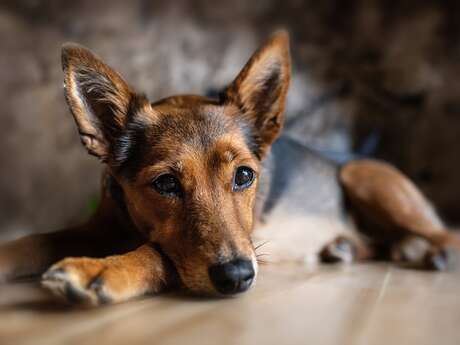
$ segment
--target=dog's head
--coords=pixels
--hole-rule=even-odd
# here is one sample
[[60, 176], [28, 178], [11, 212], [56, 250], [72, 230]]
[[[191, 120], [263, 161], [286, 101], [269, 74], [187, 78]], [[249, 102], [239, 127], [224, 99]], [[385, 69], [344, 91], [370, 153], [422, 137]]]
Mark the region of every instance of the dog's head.
[[261, 172], [261, 162], [282, 128], [284, 105], [290, 77], [290, 62], [288, 37], [286, 33], [277, 33], [254, 54], [236, 78], [222, 94], [218, 101], [196, 96], [175, 96], [151, 103], [142, 95], [137, 93], [113, 70], [87, 49], [74, 44], [63, 45], [62, 60], [65, 77], [65, 96], [76, 122], [82, 143], [91, 154], [96, 156], [106, 164], [110, 173], [122, 188], [127, 209], [134, 223], [152, 242], [156, 242], [174, 263], [185, 286], [193, 292], [231, 294], [244, 291], [253, 283], [257, 270], [257, 262], [250, 234], [253, 228], [256, 193]]

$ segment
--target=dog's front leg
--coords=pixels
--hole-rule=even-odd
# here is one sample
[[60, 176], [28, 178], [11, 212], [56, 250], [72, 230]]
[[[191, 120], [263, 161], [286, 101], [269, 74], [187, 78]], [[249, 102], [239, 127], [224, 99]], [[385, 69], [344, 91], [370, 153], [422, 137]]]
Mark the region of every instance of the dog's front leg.
[[108, 247], [108, 236], [104, 236], [100, 231], [96, 231], [90, 227], [85, 225], [85, 226], [49, 233], [29, 235], [12, 241], [0, 244], [0, 282], [13, 280], [21, 278], [41, 275], [50, 265], [63, 258], [70, 255], [76, 255], [80, 256], [84, 255], [97, 256], [98, 254], [104, 256], [109, 254], [102, 249]]
[[84, 257], [64, 259], [53, 265], [42, 277], [42, 284], [54, 293], [72, 303], [95, 305], [120, 302], [145, 294], [159, 292], [165, 288], [175, 285], [177, 281], [175, 270], [170, 261], [152, 244], [144, 244], [135, 250], [122, 255], [116, 255], [103, 258], [90, 258]]

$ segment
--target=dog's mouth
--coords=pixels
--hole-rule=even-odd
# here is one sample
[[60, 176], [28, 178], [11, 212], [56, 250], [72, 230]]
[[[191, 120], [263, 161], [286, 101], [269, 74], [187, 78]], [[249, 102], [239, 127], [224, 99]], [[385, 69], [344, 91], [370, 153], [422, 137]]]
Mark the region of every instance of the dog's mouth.
[[191, 294], [199, 296], [210, 296], [219, 297], [237, 295], [247, 291], [255, 286], [256, 279], [258, 271], [257, 259], [239, 256], [235, 258], [220, 260], [217, 263], [207, 264], [200, 260], [188, 260], [180, 262], [175, 262], [176, 268], [183, 285]]
[[169, 257], [177, 272], [180, 281], [180, 285], [193, 295], [202, 296], [228, 296], [240, 294], [247, 291], [255, 286], [256, 279], [258, 271], [258, 262], [255, 249], [249, 237], [246, 241], [241, 240], [241, 246], [229, 245], [221, 241], [218, 245], [208, 242], [204, 245], [179, 242], [177, 246], [172, 246], [170, 241], [162, 247], [165, 255]]

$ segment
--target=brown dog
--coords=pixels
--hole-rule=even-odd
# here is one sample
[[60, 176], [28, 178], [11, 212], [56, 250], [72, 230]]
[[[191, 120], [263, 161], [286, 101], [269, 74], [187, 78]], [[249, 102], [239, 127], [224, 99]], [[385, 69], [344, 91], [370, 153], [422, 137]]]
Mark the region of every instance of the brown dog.
[[[445, 228], [429, 204], [412, 183], [393, 167], [377, 161], [354, 161], [338, 167], [289, 138], [278, 138], [283, 124], [283, 111], [290, 78], [290, 60], [287, 33], [278, 33], [259, 49], [218, 100], [195, 96], [175, 96], [151, 103], [142, 95], [137, 93], [113, 70], [87, 49], [74, 44], [65, 44], [62, 51], [66, 99], [73, 115], [83, 144], [89, 153], [99, 158], [106, 166], [102, 181], [102, 201], [95, 215], [83, 226], [54, 233], [29, 236], [0, 246], [0, 278], [5, 279], [41, 274], [45, 286], [72, 301], [93, 304], [122, 301], [137, 296], [179, 286], [199, 294], [233, 294], [245, 291], [255, 283], [258, 261], [251, 236], [270, 238], [270, 243], [265, 247], [275, 260], [309, 259], [313, 255], [324, 261], [351, 261], [383, 257], [395, 260], [407, 260], [425, 267], [443, 269], [446, 261], [444, 250], [448, 244], [458, 245], [456, 240]], [[408, 248], [412, 241], [422, 242], [422, 251], [414, 254]], [[353, 217], [362, 237], [344, 214], [347, 209]], [[258, 233], [251, 233], [259, 220]]]

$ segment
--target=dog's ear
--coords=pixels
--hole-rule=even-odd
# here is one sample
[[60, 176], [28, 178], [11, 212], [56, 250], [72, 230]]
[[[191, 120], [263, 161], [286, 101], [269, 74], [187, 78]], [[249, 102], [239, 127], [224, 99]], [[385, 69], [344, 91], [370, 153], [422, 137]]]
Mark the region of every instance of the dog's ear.
[[282, 31], [274, 34], [260, 49], [256, 51], [236, 78], [225, 91], [224, 95], [225, 101], [235, 104], [240, 108], [241, 116], [250, 126], [257, 151], [256, 153], [260, 158], [264, 157], [270, 146], [279, 135], [284, 121], [284, 107], [290, 79], [291, 69], [289, 46], [289, 37], [286, 32]]
[[130, 105], [135, 95], [132, 90], [117, 72], [100, 60], [97, 56], [87, 49], [74, 43], [66, 43], [62, 48], [62, 64], [65, 81], [64, 85], [66, 99], [77, 125], [82, 142], [90, 154], [97, 156], [103, 161], [107, 161], [111, 146], [122, 131], [126, 123]]

